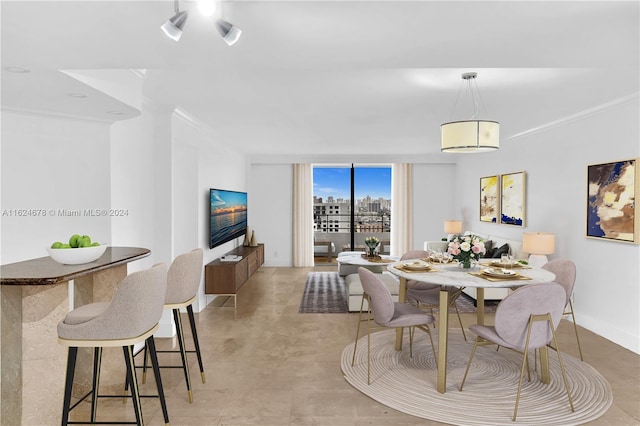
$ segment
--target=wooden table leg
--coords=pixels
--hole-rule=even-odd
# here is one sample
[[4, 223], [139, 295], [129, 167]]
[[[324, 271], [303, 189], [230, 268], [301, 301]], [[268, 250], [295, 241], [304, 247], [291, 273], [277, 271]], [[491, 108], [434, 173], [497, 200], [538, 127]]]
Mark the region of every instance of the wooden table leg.
[[[407, 283], [407, 279], [403, 277], [400, 277], [399, 290], [399, 295], [398, 300], [402, 303], [406, 302]], [[401, 326], [396, 329], [396, 336], [395, 348], [398, 352], [402, 349], [403, 329]]]
[[447, 354], [448, 344], [448, 319], [449, 295], [448, 291], [445, 287], [441, 287], [439, 294], [439, 315], [438, 338], [438, 353], [437, 376], [437, 391], [440, 393], [445, 393], [446, 391]]

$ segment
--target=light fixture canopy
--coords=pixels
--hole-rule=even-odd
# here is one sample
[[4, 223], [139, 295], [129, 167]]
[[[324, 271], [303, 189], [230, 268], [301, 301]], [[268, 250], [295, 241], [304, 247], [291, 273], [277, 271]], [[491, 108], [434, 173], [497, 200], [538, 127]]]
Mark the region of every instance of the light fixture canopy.
[[182, 33], [182, 29], [186, 22], [188, 15], [188, 11], [179, 11], [179, 5], [178, 0], [175, 0], [175, 15], [165, 22], [161, 27], [162, 30], [168, 37], [177, 42], [181, 37]]
[[[496, 121], [475, 119], [478, 113], [478, 102], [481, 98], [476, 85], [475, 94], [473, 84], [478, 74], [474, 72], [462, 73], [463, 84], [467, 81], [467, 92], [471, 99], [473, 106], [473, 114], [470, 120], [449, 121], [441, 125], [441, 151], [452, 153], [472, 153], [492, 151], [499, 149], [499, 123]], [[455, 111], [462, 87], [461, 85], [452, 113]]]
[[236, 26], [222, 19], [217, 19], [216, 25], [224, 41], [230, 46], [236, 43], [239, 39], [241, 35], [242, 31]]
[[548, 259], [546, 255], [555, 253], [555, 235], [551, 233], [523, 233], [523, 252], [530, 254], [529, 261], [531, 266], [539, 267], [547, 263]]

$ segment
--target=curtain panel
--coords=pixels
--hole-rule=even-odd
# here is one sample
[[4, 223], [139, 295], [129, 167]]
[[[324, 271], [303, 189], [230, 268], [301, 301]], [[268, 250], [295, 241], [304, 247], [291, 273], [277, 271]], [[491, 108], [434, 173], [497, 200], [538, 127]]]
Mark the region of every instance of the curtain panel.
[[413, 249], [413, 243], [412, 239], [413, 229], [412, 176], [412, 164], [406, 163], [392, 164], [392, 183], [391, 232], [391, 256], [401, 256], [405, 253]]
[[293, 164], [293, 240], [292, 244], [293, 262], [293, 267], [310, 267], [314, 266], [313, 248], [313, 199], [312, 164]]

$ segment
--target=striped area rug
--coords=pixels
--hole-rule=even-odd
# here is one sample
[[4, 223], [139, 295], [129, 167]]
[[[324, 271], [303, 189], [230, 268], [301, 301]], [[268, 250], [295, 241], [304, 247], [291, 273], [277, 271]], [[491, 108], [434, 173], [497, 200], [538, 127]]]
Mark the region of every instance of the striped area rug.
[[299, 313], [348, 313], [348, 305], [344, 280], [338, 274], [338, 272], [310, 272], [307, 276], [305, 287], [299, 310]]

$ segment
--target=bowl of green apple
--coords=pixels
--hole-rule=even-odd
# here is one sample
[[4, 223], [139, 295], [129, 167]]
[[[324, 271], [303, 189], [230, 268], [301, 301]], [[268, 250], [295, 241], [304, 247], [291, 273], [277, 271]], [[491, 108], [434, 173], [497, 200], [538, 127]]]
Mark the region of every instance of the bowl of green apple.
[[75, 265], [93, 262], [102, 256], [106, 250], [107, 245], [96, 242], [92, 242], [90, 237], [86, 235], [75, 234], [70, 237], [68, 244], [57, 241], [47, 248], [49, 255], [53, 260], [59, 263], [69, 265]]

